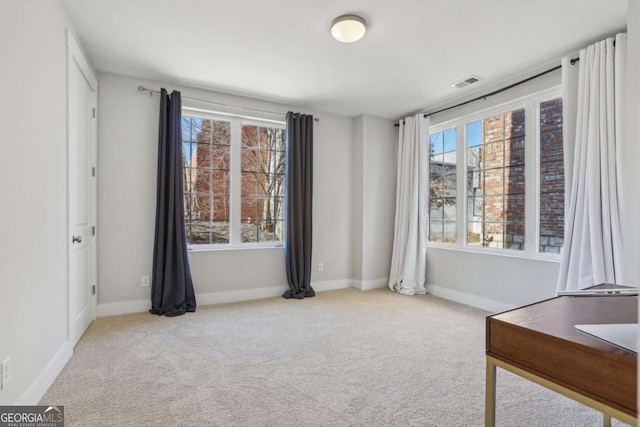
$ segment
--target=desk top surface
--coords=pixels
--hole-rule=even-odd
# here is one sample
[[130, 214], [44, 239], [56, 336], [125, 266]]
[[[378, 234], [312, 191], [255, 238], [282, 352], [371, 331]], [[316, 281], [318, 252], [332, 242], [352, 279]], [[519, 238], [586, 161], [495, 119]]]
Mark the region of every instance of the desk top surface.
[[626, 353], [633, 353], [607, 342], [575, 330], [575, 324], [638, 323], [638, 296], [561, 296], [490, 316], [490, 320], [502, 322], [544, 334], [599, 350]]

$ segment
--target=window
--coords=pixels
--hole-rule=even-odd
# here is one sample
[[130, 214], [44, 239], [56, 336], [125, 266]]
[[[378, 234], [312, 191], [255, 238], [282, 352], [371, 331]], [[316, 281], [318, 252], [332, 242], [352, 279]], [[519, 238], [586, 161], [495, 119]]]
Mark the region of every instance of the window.
[[456, 243], [456, 215], [457, 193], [457, 180], [456, 176], [457, 166], [456, 156], [457, 138], [455, 129], [450, 129], [430, 135], [430, 198], [429, 233], [431, 241]]
[[261, 242], [282, 241], [284, 232], [284, 206], [285, 140], [284, 129], [252, 125], [242, 125], [242, 178], [241, 182], [242, 198], [241, 216], [242, 220], [242, 242]]
[[182, 121], [184, 168], [183, 182], [184, 194], [185, 227], [188, 244], [198, 244], [229, 243], [230, 215], [230, 122], [183, 116]]
[[562, 98], [557, 98], [539, 103], [540, 143], [539, 204], [539, 251], [543, 253], [561, 253], [564, 241], [564, 193], [565, 189], [562, 123]]
[[518, 109], [467, 124], [467, 185], [468, 207], [467, 245], [522, 250], [524, 246], [525, 188], [524, 158], [525, 136], [525, 109]]
[[195, 113], [185, 109], [182, 119], [184, 173], [183, 177], [185, 224], [188, 245], [203, 247], [214, 245], [218, 247], [253, 246], [280, 246], [284, 236], [284, 205], [285, 139], [284, 124], [243, 119], [234, 117], [217, 117], [213, 114]]
[[429, 245], [525, 256], [548, 257], [561, 252], [564, 229], [564, 183], [562, 133], [562, 101], [557, 88], [477, 113], [471, 114], [431, 126], [429, 138], [430, 145], [429, 176]]

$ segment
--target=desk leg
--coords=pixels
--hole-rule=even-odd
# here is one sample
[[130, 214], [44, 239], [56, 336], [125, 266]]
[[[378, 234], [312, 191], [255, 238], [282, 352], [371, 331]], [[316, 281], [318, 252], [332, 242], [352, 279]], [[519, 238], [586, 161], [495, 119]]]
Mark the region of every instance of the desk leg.
[[490, 357], [487, 357], [486, 366], [486, 384], [485, 407], [485, 427], [495, 427], [495, 408], [496, 386], [496, 366]]
[[611, 427], [611, 416], [606, 414], [603, 414], [603, 427]]

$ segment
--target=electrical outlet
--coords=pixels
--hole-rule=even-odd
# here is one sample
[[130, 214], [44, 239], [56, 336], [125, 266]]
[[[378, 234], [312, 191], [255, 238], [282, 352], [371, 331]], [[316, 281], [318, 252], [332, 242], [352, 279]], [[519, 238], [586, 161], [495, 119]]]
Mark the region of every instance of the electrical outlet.
[[11, 355], [4, 360], [0, 366], [1, 375], [0, 384], [0, 389], [6, 388], [11, 379], [12, 375], [12, 360]]
[[324, 270], [324, 264], [323, 262], [319, 262], [318, 265], [318, 270], [319, 272], [323, 272]]
[[148, 276], [142, 276], [141, 281], [141, 286], [144, 287], [149, 287], [150, 285], [150, 277]]

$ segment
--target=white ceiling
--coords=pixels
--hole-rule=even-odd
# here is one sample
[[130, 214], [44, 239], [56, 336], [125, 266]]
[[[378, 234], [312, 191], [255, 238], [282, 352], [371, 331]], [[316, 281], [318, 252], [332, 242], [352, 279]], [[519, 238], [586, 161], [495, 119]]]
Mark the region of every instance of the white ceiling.
[[[394, 118], [486, 90], [490, 86], [556, 63], [564, 55], [626, 27], [627, 0], [271, 0], [267, 1], [231, 0], [63, 0], [68, 14], [95, 68], [102, 71], [195, 86], [351, 116], [363, 113]], [[362, 40], [353, 44], [343, 44], [331, 39], [328, 25], [337, 15], [357, 12], [369, 22], [369, 30]], [[449, 85], [472, 74], [482, 76], [484, 80], [467, 89], [454, 89]]]

